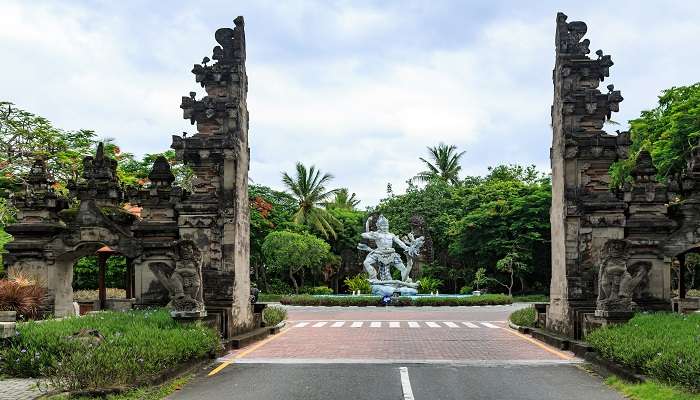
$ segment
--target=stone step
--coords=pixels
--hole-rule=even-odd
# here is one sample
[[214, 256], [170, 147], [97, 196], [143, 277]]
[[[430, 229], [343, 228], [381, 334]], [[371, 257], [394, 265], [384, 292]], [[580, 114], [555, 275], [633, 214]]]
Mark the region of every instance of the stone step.
[[256, 341], [261, 340], [268, 336], [270, 332], [270, 327], [261, 327], [263, 328], [258, 328], [243, 334], [232, 337], [227, 344], [234, 349], [239, 349], [248, 345]]

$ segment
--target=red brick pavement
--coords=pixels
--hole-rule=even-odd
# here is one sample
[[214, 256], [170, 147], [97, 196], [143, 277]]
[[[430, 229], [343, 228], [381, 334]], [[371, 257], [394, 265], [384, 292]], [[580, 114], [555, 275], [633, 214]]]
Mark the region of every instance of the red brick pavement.
[[308, 359], [415, 360], [561, 360], [561, 358], [524, 339], [502, 329], [436, 328], [422, 328], [418, 329], [402, 328], [331, 328], [327, 327], [317, 328], [295, 328], [246, 355], [243, 359]]

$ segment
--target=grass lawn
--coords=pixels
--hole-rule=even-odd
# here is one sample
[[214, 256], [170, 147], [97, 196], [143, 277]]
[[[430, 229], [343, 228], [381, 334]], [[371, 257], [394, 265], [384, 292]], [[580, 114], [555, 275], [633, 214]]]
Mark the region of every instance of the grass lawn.
[[682, 315], [667, 313], [656, 313], [654, 314], [638, 314], [625, 324], [599, 329], [588, 335], [586, 339], [600, 356], [626, 366], [662, 383], [681, 386], [692, 391], [700, 391], [700, 314]]
[[221, 347], [218, 332], [199, 324], [181, 325], [174, 321], [167, 310], [144, 310], [124, 312], [103, 312], [81, 317], [18, 324], [19, 335], [11, 339], [9, 345], [0, 349], [0, 374], [17, 377], [45, 377], [53, 388], [70, 391], [112, 388], [126, 388], [148, 383], [164, 371], [193, 360], [210, 356]]
[[607, 384], [622, 393], [631, 400], [700, 400], [700, 394], [689, 393], [680, 388], [669, 386], [656, 382], [647, 382], [639, 384], [629, 383], [622, 380], [616, 377], [611, 377], [606, 380]]

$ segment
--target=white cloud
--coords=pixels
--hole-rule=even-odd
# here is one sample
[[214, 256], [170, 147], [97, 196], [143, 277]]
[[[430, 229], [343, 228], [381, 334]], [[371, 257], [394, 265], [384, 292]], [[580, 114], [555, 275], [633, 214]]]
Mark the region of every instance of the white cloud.
[[[241, 3], [232, 12], [228, 2], [193, 9], [188, 2], [168, 8], [167, 14], [131, 4], [72, 5], [67, 3], [5, 1], [0, 12], [0, 50], [6, 61], [0, 65], [0, 82], [3, 98], [51, 119], [56, 125], [67, 129], [90, 128], [107, 137], [115, 137], [125, 150], [139, 154], [165, 150], [170, 144], [170, 134], [191, 128], [179, 109], [180, 97], [194, 89], [201, 93], [188, 70], [214, 47], [213, 32], [238, 14], [247, 16], [248, 63], [252, 154], [251, 174], [255, 182], [280, 187], [280, 170], [291, 170], [297, 159], [335, 174], [335, 185], [349, 187], [369, 206], [383, 196], [388, 182], [399, 192], [407, 180], [422, 168], [417, 157], [425, 155], [425, 147], [444, 141], [468, 150], [463, 163], [464, 173], [483, 174], [487, 166], [506, 162], [533, 163], [545, 170], [548, 166], [549, 129], [555, 10], [540, 4], [521, 10], [494, 4], [487, 15], [447, 1], [427, 7], [422, 3], [401, 3], [401, 7], [360, 5], [356, 2], [283, 2]], [[587, 21], [593, 50], [602, 47], [615, 59], [611, 80], [626, 98], [616, 119], [623, 122], [654, 103], [660, 89], [697, 80], [696, 71], [700, 56], [692, 46], [692, 39], [700, 36], [700, 7], [686, 4], [683, 8], [633, 7], [624, 2], [604, 8], [571, 5], [570, 17]]]

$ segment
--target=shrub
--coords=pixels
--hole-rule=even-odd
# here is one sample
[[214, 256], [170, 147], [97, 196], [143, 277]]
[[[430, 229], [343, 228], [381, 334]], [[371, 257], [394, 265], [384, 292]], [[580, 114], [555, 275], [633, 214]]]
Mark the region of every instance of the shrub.
[[651, 377], [663, 382], [680, 385], [695, 391], [700, 391], [700, 347], [698, 343], [700, 332], [700, 314], [684, 315], [658, 313], [658, 314], [638, 314], [626, 324], [598, 329], [589, 334], [586, 339], [601, 356], [636, 370]]
[[46, 299], [46, 289], [35, 282], [23, 280], [7, 279], [2, 279], [0, 282], [0, 310], [5, 311], [15, 311], [20, 319], [33, 319], [38, 317]]
[[280, 306], [267, 306], [263, 311], [262, 317], [264, 322], [266, 326], [274, 326], [285, 320], [287, 316], [287, 312], [285, 308]]
[[545, 294], [532, 294], [530, 295], [514, 296], [513, 299], [514, 302], [549, 302], [549, 296]]
[[278, 278], [274, 278], [269, 281], [268, 285], [269, 289], [266, 293], [273, 294], [285, 295], [293, 293], [294, 291], [290, 285], [286, 282]]
[[460, 289], [459, 294], [471, 294], [473, 291], [473, 287], [468, 285], [465, 285]]
[[347, 286], [349, 290], [353, 292], [358, 291], [363, 294], [371, 293], [371, 286], [369, 282], [367, 273], [363, 272], [351, 278], [349, 277], [344, 280], [345, 285]]
[[[501, 294], [488, 294], [480, 296], [460, 297], [418, 297], [414, 299], [409, 297], [399, 297], [392, 300], [391, 305], [400, 306], [466, 306], [489, 305], [510, 304], [512, 300], [509, 296]], [[316, 306], [379, 306], [383, 305], [382, 300], [380, 296], [333, 296], [323, 297], [307, 295], [282, 296], [281, 303], [287, 305]]]
[[325, 286], [315, 286], [317, 287], [313, 287], [307, 288], [306, 294], [317, 295], [329, 295], [333, 294], [333, 290]]
[[537, 319], [537, 314], [535, 308], [532, 306], [528, 306], [528, 307], [518, 310], [510, 314], [509, 319], [512, 323], [519, 326], [528, 327], [534, 327]]
[[438, 296], [434, 297], [419, 297], [413, 300], [413, 305], [420, 306], [467, 306], [490, 305], [496, 305], [509, 304], [513, 301], [509, 296], [502, 294], [487, 294], [479, 296], [459, 297], [442, 297]]
[[419, 279], [419, 287], [418, 289], [419, 293], [425, 294], [434, 292], [438, 290], [442, 284], [442, 281], [438, 279], [426, 276]]
[[[103, 312], [87, 316], [18, 324], [19, 335], [11, 339], [6, 347], [0, 349], [0, 374], [21, 377], [48, 377], [50, 383], [57, 389], [70, 390], [82, 390], [119, 387], [146, 383], [163, 371], [191, 359], [205, 356], [219, 349], [219, 337], [215, 331], [199, 324], [182, 325], [173, 320], [167, 310]], [[82, 339], [68, 338], [81, 330], [96, 330], [102, 335], [103, 339], [88, 336]]]

